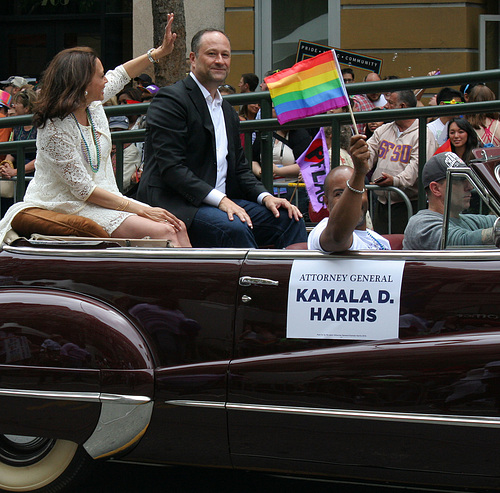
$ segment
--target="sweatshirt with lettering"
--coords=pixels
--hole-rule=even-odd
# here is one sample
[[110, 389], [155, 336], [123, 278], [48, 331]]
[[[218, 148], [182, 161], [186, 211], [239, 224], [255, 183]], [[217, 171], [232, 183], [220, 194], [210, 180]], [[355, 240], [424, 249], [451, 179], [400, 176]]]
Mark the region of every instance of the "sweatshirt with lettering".
[[[371, 138], [367, 141], [370, 151], [370, 163], [375, 169], [372, 177], [373, 181], [382, 176], [383, 172], [393, 176], [394, 186], [402, 190], [412, 200], [418, 197], [418, 159], [419, 149], [418, 120], [415, 120], [409, 128], [401, 132], [395, 122], [387, 123], [377, 128]], [[426, 126], [427, 136], [426, 155], [428, 159], [432, 156], [437, 148], [437, 144], [432, 132]], [[383, 204], [387, 203], [387, 192], [377, 191], [378, 200]], [[393, 193], [391, 197], [391, 202], [403, 202], [399, 196]]]

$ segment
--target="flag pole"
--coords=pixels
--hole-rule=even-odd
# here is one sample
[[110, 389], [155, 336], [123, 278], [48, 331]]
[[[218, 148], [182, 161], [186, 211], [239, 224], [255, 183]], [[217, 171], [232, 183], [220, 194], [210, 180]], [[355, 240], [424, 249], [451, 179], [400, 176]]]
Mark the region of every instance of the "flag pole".
[[357, 130], [357, 125], [353, 112], [352, 107], [350, 102], [348, 106], [349, 110], [355, 133], [355, 135], [359, 135], [358, 128]]

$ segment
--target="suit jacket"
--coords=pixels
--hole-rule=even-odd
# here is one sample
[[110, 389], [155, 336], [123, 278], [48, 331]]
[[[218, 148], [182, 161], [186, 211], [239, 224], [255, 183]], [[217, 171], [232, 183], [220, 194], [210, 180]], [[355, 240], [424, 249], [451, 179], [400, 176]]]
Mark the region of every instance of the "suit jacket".
[[[185, 222], [188, 228], [203, 200], [216, 185], [217, 166], [214, 129], [204, 96], [193, 78], [189, 76], [176, 84], [161, 89], [150, 104], [147, 115], [144, 170], [140, 182], [137, 197], [142, 202], [167, 209]], [[259, 194], [267, 190], [251, 171], [241, 146], [239, 131], [239, 119], [233, 107], [224, 100], [222, 106], [228, 140], [226, 194], [231, 199], [240, 198], [255, 202]]]

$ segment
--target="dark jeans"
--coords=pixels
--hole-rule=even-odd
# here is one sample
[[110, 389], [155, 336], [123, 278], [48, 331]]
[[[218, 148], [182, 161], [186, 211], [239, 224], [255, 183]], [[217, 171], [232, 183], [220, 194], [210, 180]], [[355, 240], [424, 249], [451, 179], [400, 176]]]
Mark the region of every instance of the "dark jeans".
[[[391, 203], [391, 233], [404, 233], [408, 220], [408, 212], [405, 202]], [[383, 204], [377, 200], [375, 208], [375, 214], [372, 220], [373, 220], [374, 230], [380, 234], [388, 234], [389, 230], [388, 225], [389, 225], [388, 208], [389, 208], [387, 204]], [[418, 201], [411, 201], [414, 213], [418, 210]]]
[[253, 223], [253, 230], [235, 216], [233, 221], [229, 220], [226, 212], [212, 206], [202, 205], [197, 212], [188, 231], [191, 242], [193, 247], [222, 247], [245, 248], [256, 248], [260, 246], [273, 246], [277, 248], [284, 248], [288, 245], [307, 241], [307, 235], [304, 220], [296, 221], [288, 217], [288, 211], [280, 209], [280, 215], [277, 219], [265, 206], [252, 202], [236, 198], [235, 203], [246, 210]]

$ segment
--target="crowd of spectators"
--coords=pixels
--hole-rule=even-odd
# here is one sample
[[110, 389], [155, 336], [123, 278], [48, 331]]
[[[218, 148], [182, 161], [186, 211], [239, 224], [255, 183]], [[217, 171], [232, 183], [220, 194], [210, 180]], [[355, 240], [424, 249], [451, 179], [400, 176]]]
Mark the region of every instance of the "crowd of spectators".
[[[34, 107], [40, 88], [35, 80], [19, 76], [12, 76], [0, 82], [0, 118], [33, 114]], [[133, 197], [142, 173], [144, 159], [142, 142], [123, 143], [123, 191], [128, 196]], [[143, 103], [151, 101], [160, 89], [148, 74], [142, 74], [137, 77], [118, 94], [105, 103], [106, 106]], [[15, 153], [0, 154], [0, 195], [1, 199], [0, 218], [4, 215], [9, 206], [14, 203], [15, 183], [13, 178], [17, 177], [18, 166]], [[30, 124], [21, 126], [9, 127], [0, 129], [0, 142], [28, 140], [36, 140], [37, 128]], [[131, 130], [145, 128], [146, 122], [146, 114], [132, 114], [126, 116], [109, 118], [110, 128], [112, 132], [119, 130]], [[24, 169], [26, 178], [32, 177], [34, 173], [36, 152], [34, 148], [25, 152]], [[116, 146], [113, 145], [112, 156], [115, 172], [116, 154]]]
[[[19, 116], [32, 114], [37, 95], [34, 80], [19, 76], [12, 76], [0, 82], [0, 117]], [[15, 183], [13, 179], [17, 176], [18, 163], [14, 154], [9, 153], [0, 155], [0, 217], [14, 203]], [[0, 129], [0, 142], [28, 140], [35, 140], [37, 132], [33, 125], [25, 125]], [[31, 149], [25, 153], [24, 166], [26, 176], [32, 176], [35, 168], [35, 151]]]
[[[339, 151], [341, 164], [352, 166], [352, 160], [347, 152], [349, 139], [357, 131], [366, 135], [370, 154], [370, 169], [366, 175], [366, 183], [377, 184], [379, 188], [376, 193], [377, 200], [372, 204], [375, 229], [378, 233], [404, 233], [408, 219], [407, 207], [401, 195], [384, 191], [384, 187], [398, 188], [410, 201], [414, 214], [418, 209], [419, 165], [419, 121], [415, 119], [400, 120], [384, 123], [382, 113], [380, 117], [367, 124], [359, 124], [356, 129], [351, 125], [342, 125], [339, 138], [332, 143], [332, 129], [325, 126], [325, 135], [330, 153]], [[427, 101], [429, 105], [455, 105], [456, 113], [429, 120], [426, 138], [426, 160], [430, 159], [435, 153], [452, 152], [467, 164], [473, 157], [472, 149], [479, 147], [500, 146], [499, 112], [461, 115], [461, 105], [468, 102], [492, 101], [497, 98], [491, 89], [484, 84], [463, 84], [460, 89], [445, 87]], [[422, 100], [423, 90], [398, 90], [384, 94], [376, 92], [356, 95], [351, 98], [351, 106], [355, 112], [423, 106]], [[355, 72], [348, 66], [341, 71], [345, 85], [355, 81]], [[382, 80], [378, 74], [370, 73], [364, 78], [365, 82]], [[279, 175], [275, 151], [273, 157], [273, 172], [276, 179]], [[254, 158], [254, 172], [260, 177], [261, 169], [259, 160]], [[326, 206], [323, 213], [314, 214], [314, 220], [328, 215]], [[276, 150], [279, 141], [274, 137], [272, 149]], [[439, 75], [440, 70], [428, 72], [428, 76]], [[471, 202], [473, 206], [478, 197], [472, 194]], [[388, 76], [383, 79], [393, 79], [397, 76]], [[389, 225], [389, 207], [391, 220]]]
[[[366, 135], [369, 168], [365, 174], [365, 182], [379, 185], [371, 205], [374, 229], [379, 234], [404, 233], [408, 220], [406, 206], [400, 195], [385, 191], [384, 187], [397, 188], [411, 201], [414, 213], [417, 209], [419, 143], [419, 120], [412, 118], [384, 123], [382, 113], [367, 124], [341, 125], [340, 139], [332, 138], [332, 127], [324, 127], [331, 163], [333, 152], [339, 153], [341, 166], [354, 167], [349, 150], [350, 138], [358, 133]], [[426, 154], [428, 161], [434, 154], [452, 152], [467, 164], [473, 157], [472, 150], [477, 147], [500, 146], [499, 113], [494, 111], [461, 116], [461, 105], [468, 102], [492, 101], [496, 99], [494, 92], [484, 84], [463, 84], [459, 90], [445, 86], [429, 101], [429, 105], [456, 105], [454, 114], [431, 119], [427, 125]], [[307, 148], [317, 129], [309, 130], [304, 129], [273, 131], [273, 179], [296, 183], [295, 188], [290, 188], [293, 183], [287, 183], [288, 188], [275, 187], [274, 194], [287, 196], [290, 200], [297, 196], [299, 208], [306, 218], [309, 210], [306, 191], [298, 187], [302, 179], [297, 159]], [[39, 88], [25, 77], [12, 76], [0, 83], [0, 119], [12, 115], [32, 114]], [[351, 96], [351, 107], [354, 112], [413, 107], [421, 104], [422, 91], [399, 90], [387, 93], [373, 92]], [[119, 143], [123, 148], [123, 192], [133, 198], [141, 177], [144, 161], [142, 142]], [[142, 74], [135, 78], [107, 104], [130, 105], [151, 101], [160, 89], [148, 74]], [[18, 165], [15, 153], [0, 155], [0, 169], [2, 205], [2, 215], [13, 200], [13, 186], [7, 186], [5, 182], [16, 177]], [[146, 114], [138, 115], [135, 111], [125, 116], [109, 118], [110, 132], [146, 128]], [[36, 129], [32, 124], [0, 129], [0, 142], [36, 139]], [[255, 92], [259, 86], [259, 77], [253, 73], [243, 73], [237, 86], [240, 93]], [[249, 103], [236, 108], [240, 121], [253, 120], [261, 118], [259, 103]], [[253, 132], [252, 139], [253, 173], [260, 178], [262, 174], [262, 160], [259, 140]], [[25, 154], [24, 167], [27, 178], [34, 173], [35, 153], [30, 150]], [[344, 84], [355, 83], [355, 72], [348, 66], [342, 69]], [[218, 87], [221, 95], [235, 94], [237, 90], [233, 86], [224, 83]], [[372, 72], [363, 77], [365, 82], [381, 80], [380, 74]], [[260, 82], [260, 90], [267, 91], [265, 77], [276, 71], [269, 71]], [[112, 146], [112, 164], [116, 165], [116, 146]], [[244, 134], [241, 134], [242, 145], [245, 146]], [[324, 218], [329, 212], [325, 205]], [[338, 111], [348, 111], [347, 106]], [[396, 78], [388, 75], [385, 79]]]

